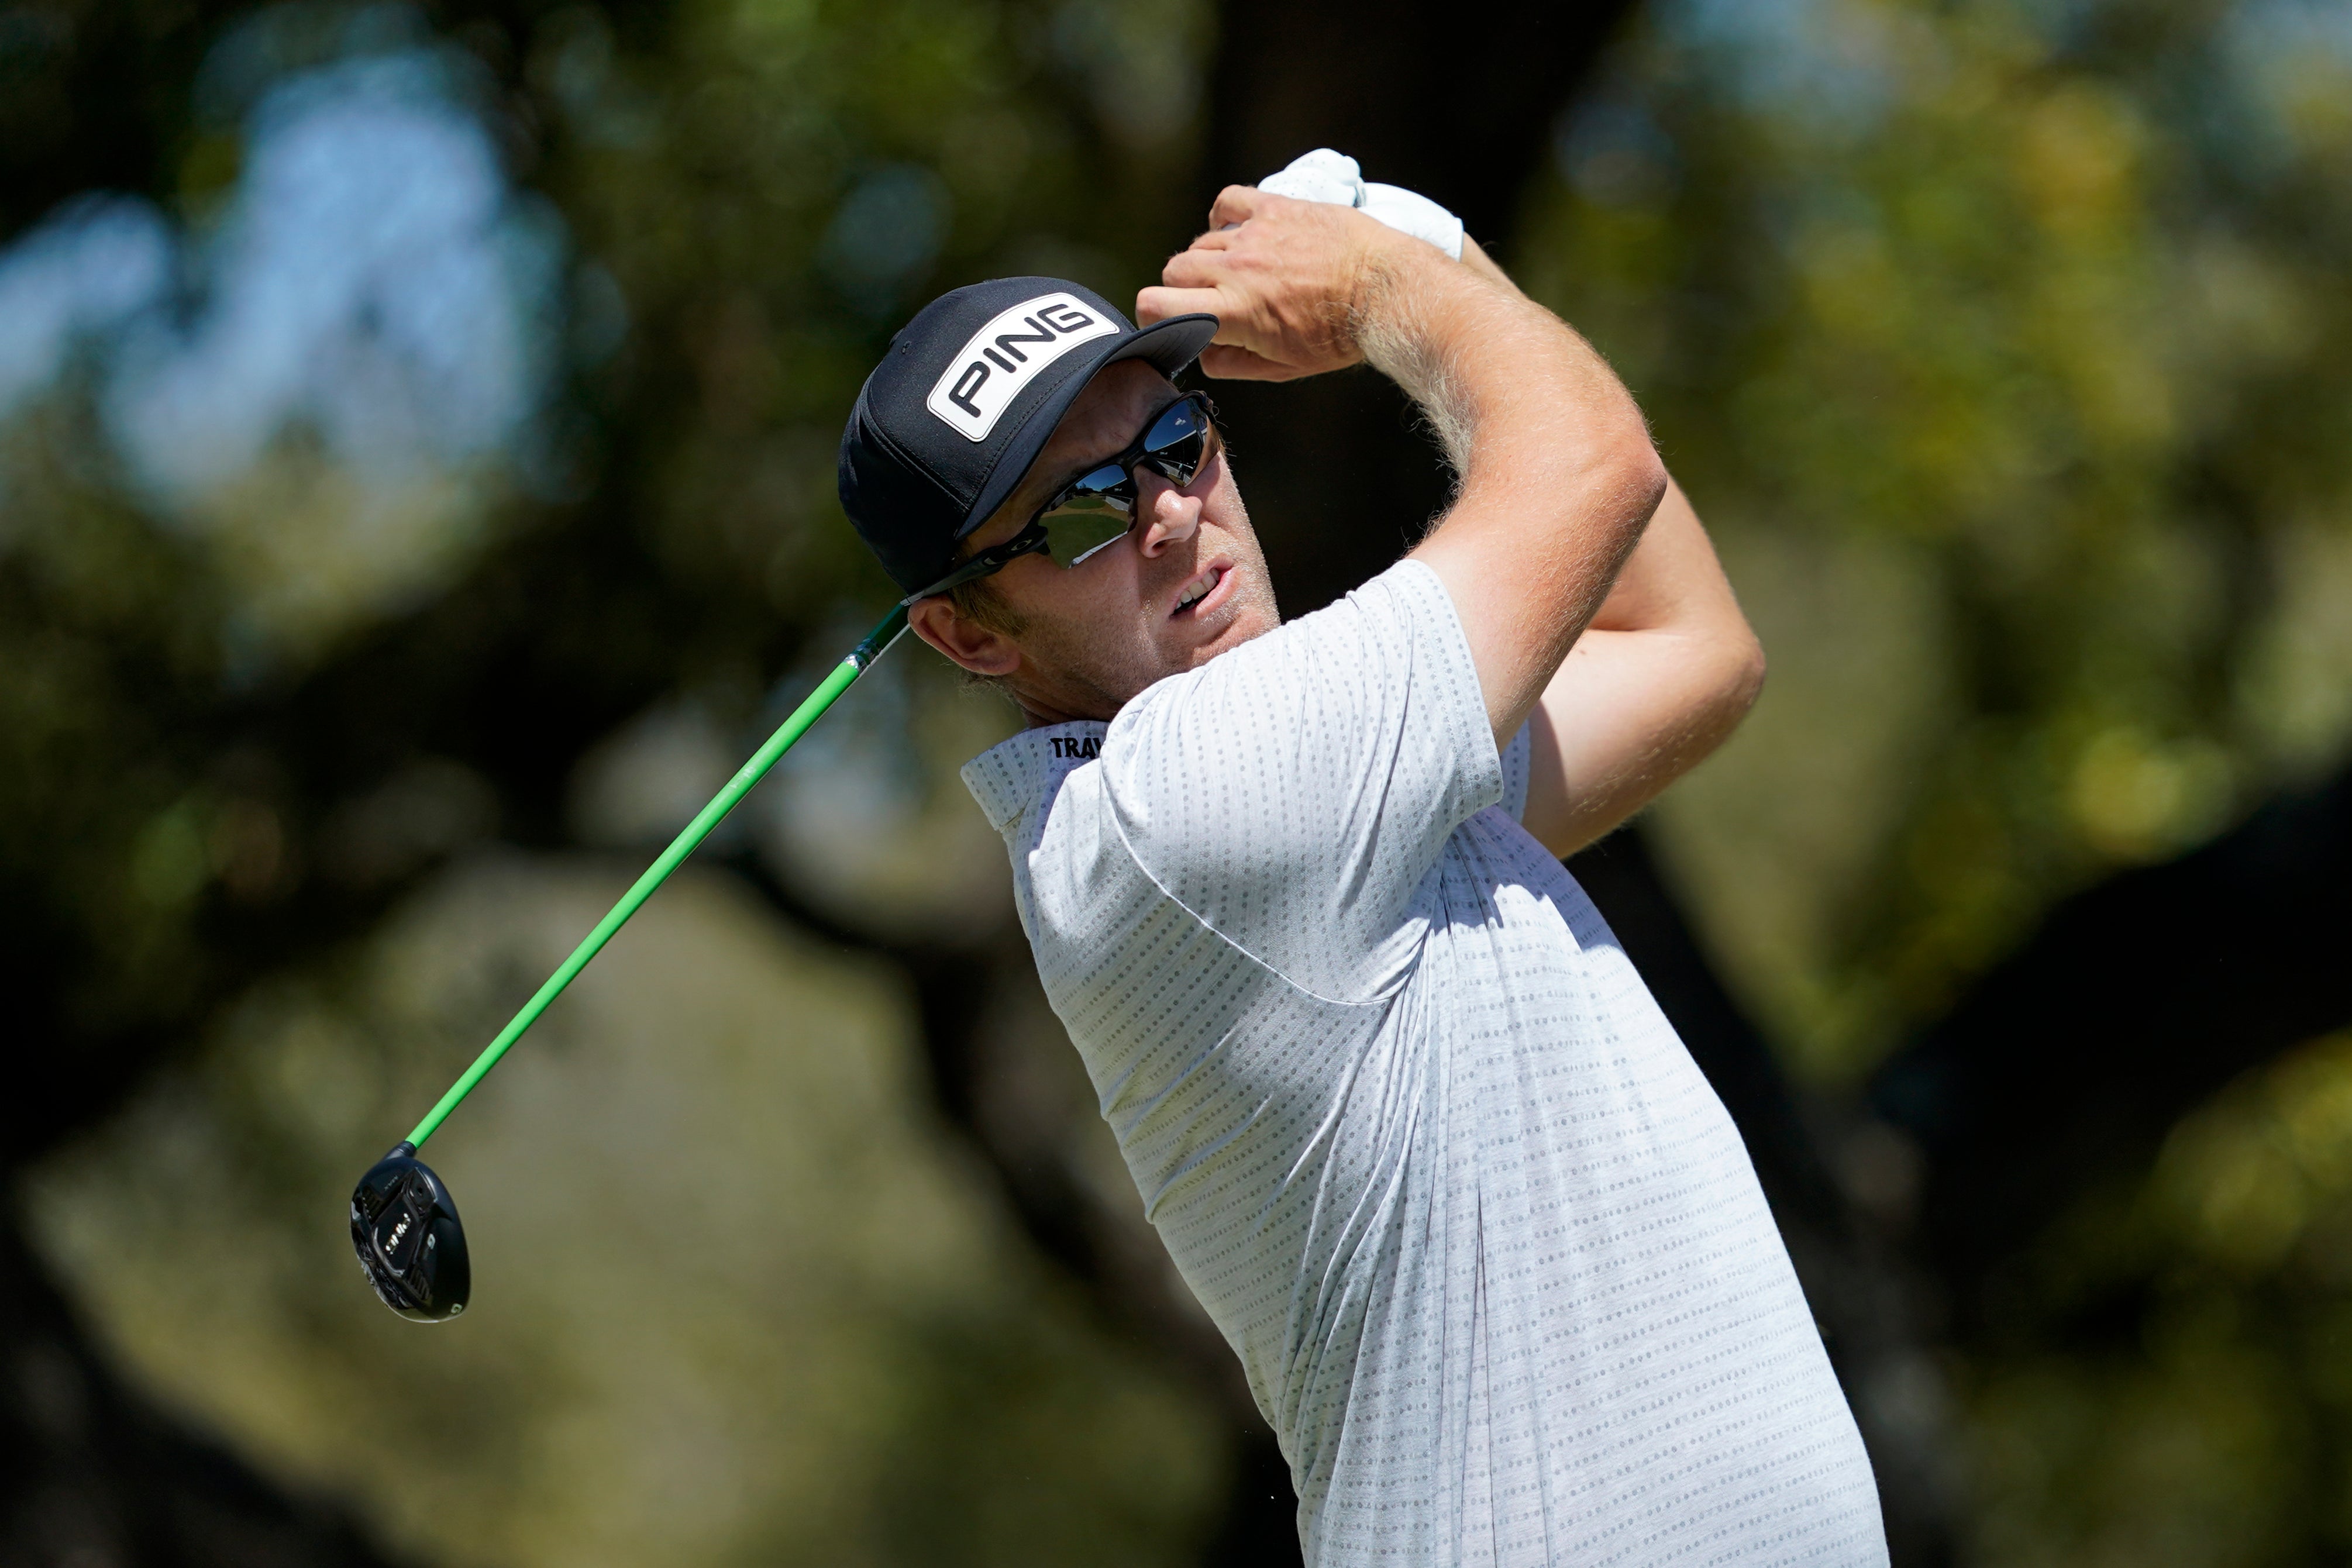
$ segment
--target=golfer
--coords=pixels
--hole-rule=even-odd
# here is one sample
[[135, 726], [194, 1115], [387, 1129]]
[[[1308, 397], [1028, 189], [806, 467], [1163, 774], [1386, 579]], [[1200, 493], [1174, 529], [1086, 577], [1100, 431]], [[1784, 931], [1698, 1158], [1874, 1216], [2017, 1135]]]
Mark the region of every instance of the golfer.
[[[1019, 909], [1046, 993], [1082, 1056], [1153, 1225], [1234, 1352], [1292, 1469], [1308, 1564], [1881, 1563], [1886, 1557], [1871, 1469], [1736, 1129], [1560, 856], [1607, 832], [1724, 739], [1759, 690], [1763, 664], [1696, 517], [1664, 473], [1632, 398], [1592, 350], [1469, 246], [1459, 262], [1352, 209], [1234, 187], [1136, 306], [1139, 329], [1076, 284], [1026, 277], [954, 290], [912, 319], [863, 389], [841, 450], [845, 508], [912, 603], [914, 631], [1020, 705], [1030, 727], [967, 765], [963, 777], [1010, 848]], [[1195, 358], [1209, 377], [1285, 380], [1370, 361], [1418, 401], [1459, 476], [1455, 500], [1416, 549], [1342, 601], [1285, 624], [1209, 399], [1172, 382]]]

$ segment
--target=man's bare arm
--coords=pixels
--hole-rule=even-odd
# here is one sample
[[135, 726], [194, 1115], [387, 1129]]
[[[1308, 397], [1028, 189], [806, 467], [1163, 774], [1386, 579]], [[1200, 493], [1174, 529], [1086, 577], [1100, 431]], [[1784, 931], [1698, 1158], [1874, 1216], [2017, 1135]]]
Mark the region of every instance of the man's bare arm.
[[1720, 745], [1742, 719], [1763, 685], [1764, 653], [1738, 604], [1698, 518], [1679, 487], [1671, 487], [1612, 590], [1550, 682], [1530, 719], [1531, 768], [1524, 823], [1533, 836], [1563, 858], [1615, 828]]
[[[1564, 859], [1619, 826], [1723, 743], [1751, 707], [1764, 682], [1766, 660], [1695, 511], [1678, 486], [1672, 485], [1606, 599], [1554, 676], [1530, 717], [1531, 769], [1523, 823], [1538, 841]], [[1517, 293], [1516, 284], [1467, 237], [1461, 261], [1498, 287]]]
[[1147, 321], [1197, 309], [1218, 314], [1222, 328], [1202, 367], [1212, 375], [1287, 380], [1368, 359], [1406, 388], [1428, 413], [1461, 477], [1455, 503], [1415, 553], [1444, 580], [1462, 622], [1498, 745], [1516, 733], [1602, 602], [1668, 483], [1632, 399], [1599, 356], [1561, 321], [1513, 289], [1352, 210], [1232, 187], [1220, 195], [1207, 232], [1164, 268], [1164, 285], [1139, 296], [1138, 318]]

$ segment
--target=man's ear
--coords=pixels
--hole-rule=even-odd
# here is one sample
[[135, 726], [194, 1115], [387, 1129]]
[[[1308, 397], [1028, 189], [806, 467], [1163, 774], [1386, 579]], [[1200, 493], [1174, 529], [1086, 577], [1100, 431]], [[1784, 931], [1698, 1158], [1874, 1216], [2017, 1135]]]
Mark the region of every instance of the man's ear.
[[909, 609], [908, 623], [919, 637], [961, 667], [977, 675], [1003, 678], [1018, 669], [1022, 656], [1007, 637], [959, 612], [950, 597], [940, 595], [922, 600]]

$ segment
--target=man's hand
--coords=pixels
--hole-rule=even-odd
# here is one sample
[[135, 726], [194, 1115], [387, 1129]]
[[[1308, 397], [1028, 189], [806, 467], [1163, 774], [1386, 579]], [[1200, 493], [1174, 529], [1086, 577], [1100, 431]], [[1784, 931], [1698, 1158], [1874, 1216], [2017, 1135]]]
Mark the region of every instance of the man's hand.
[[1344, 368], [1362, 361], [1354, 329], [1368, 293], [1400, 268], [1454, 266], [1428, 246], [1345, 206], [1282, 197], [1243, 185], [1223, 191], [1211, 213], [1211, 228], [1163, 267], [1163, 285], [1139, 292], [1135, 317], [1140, 325], [1194, 311], [1217, 315], [1221, 329], [1200, 361], [1203, 372], [1216, 378], [1285, 381]]
[[[1209, 375], [1283, 381], [1369, 360], [1412, 395], [1427, 413], [1461, 478], [1454, 506], [1413, 553], [1444, 581], [1463, 626], [1497, 745], [1506, 744], [1535, 710], [1569, 653], [1601, 606], [1667, 488], [1667, 478], [1631, 397], [1593, 350], [1555, 316], [1528, 299], [1472, 245], [1459, 262], [1352, 209], [1231, 186], [1212, 208], [1211, 229], [1163, 269], [1164, 285], [1139, 296], [1137, 317], [1146, 322], [1196, 310], [1217, 314], [1222, 327], [1201, 363]], [[1554, 770], [1570, 793], [1618, 771], [1613, 756]], [[1640, 792], [1604, 782], [1601, 819]], [[1565, 832], [1588, 825], [1589, 813], [1572, 809]], [[1661, 713], [1666, 727], [1685, 727], [1684, 715]], [[1649, 733], [1639, 722], [1619, 727], [1626, 737]]]

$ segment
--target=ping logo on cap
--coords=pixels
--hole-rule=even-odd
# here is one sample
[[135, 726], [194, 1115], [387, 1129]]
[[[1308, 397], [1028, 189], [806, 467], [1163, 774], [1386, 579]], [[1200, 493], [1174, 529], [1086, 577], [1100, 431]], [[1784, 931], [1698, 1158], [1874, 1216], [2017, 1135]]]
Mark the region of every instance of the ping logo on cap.
[[1001, 312], [976, 333], [953, 358], [926, 400], [927, 409], [971, 443], [984, 441], [1013, 400], [1035, 376], [1077, 344], [1120, 330], [1118, 325], [1066, 291], [1035, 298]]

